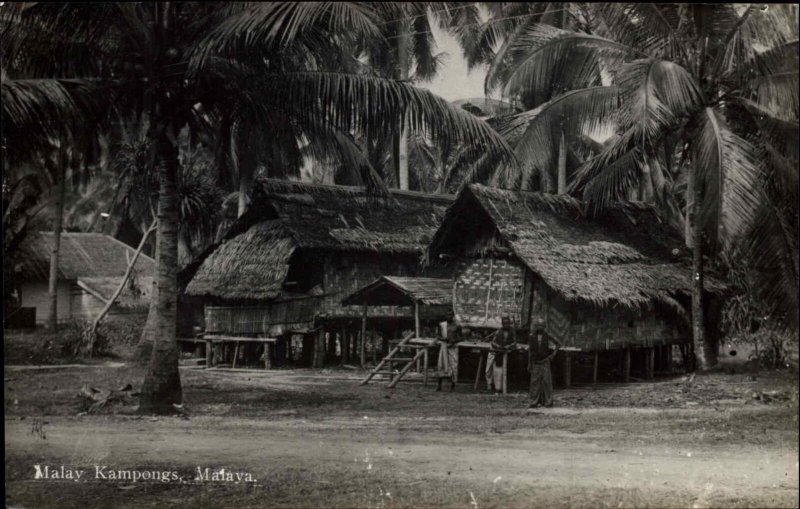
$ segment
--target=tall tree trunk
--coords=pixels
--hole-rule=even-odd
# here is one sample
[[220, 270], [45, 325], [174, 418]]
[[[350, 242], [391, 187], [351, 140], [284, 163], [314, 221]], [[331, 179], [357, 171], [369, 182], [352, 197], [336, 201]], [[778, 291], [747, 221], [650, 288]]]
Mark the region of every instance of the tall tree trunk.
[[[397, 177], [398, 188], [402, 190], [409, 190], [408, 152], [408, 131], [405, 125], [405, 118], [403, 118], [398, 126], [395, 162]], [[397, 39], [398, 75], [398, 80], [407, 81], [409, 76], [409, 37], [406, 25], [402, 21], [399, 23], [401, 34]]]
[[[237, 217], [241, 217], [246, 211], [249, 201], [249, 197], [255, 172], [255, 160], [249, 152], [241, 153], [238, 165], [239, 174], [238, 191], [238, 204]], [[241, 149], [247, 151], [246, 147]]]
[[640, 188], [639, 192], [640, 200], [646, 203], [650, 203], [653, 201], [654, 191], [652, 179], [652, 172], [649, 164], [644, 155], [644, 159], [642, 165], [642, 173], [640, 181]]
[[161, 163], [158, 217], [158, 289], [155, 325], [155, 341], [147, 372], [140, 391], [139, 411], [143, 413], [171, 413], [175, 411], [173, 404], [181, 404], [182, 392], [178, 364], [179, 353], [176, 338], [177, 274], [178, 197], [177, 192], [178, 150], [175, 142], [177, 138], [174, 126], [170, 125], [167, 129], [172, 132], [160, 134], [158, 141], [159, 158]]
[[704, 237], [701, 216], [701, 212], [703, 197], [703, 186], [697, 180], [693, 170], [690, 179], [695, 179], [692, 184], [694, 192], [693, 201], [690, 211], [690, 219], [692, 226], [693, 257], [692, 270], [692, 292], [691, 299], [693, 344], [698, 368], [702, 371], [713, 367], [717, 361], [716, 352], [706, 337], [703, 301], [703, 291], [704, 269], [703, 257]]
[[50, 303], [47, 321], [47, 327], [54, 330], [58, 327], [58, 274], [61, 232], [63, 228], [63, 212], [65, 196], [65, 179], [66, 173], [65, 169], [66, 161], [65, 148], [61, 147], [59, 155], [58, 168], [58, 180], [55, 192], [55, 209], [53, 219], [53, 243], [51, 247], [48, 288], [48, 296]]
[[558, 158], [557, 193], [561, 195], [566, 193], [567, 182], [566, 173], [567, 153], [565, 137], [564, 133], [562, 132], [560, 137]]

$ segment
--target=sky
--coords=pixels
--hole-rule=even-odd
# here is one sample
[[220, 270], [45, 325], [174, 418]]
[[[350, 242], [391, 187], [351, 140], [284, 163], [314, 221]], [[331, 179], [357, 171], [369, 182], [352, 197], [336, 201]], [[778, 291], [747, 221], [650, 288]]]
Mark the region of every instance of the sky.
[[433, 33], [439, 53], [443, 52], [447, 54], [447, 58], [436, 77], [428, 83], [415, 83], [418, 87], [427, 89], [449, 101], [471, 98], [484, 97], [483, 85], [487, 70], [486, 67], [475, 68], [471, 72], [467, 70], [467, 64], [460, 47], [455, 38], [438, 27], [436, 23], [431, 23]]

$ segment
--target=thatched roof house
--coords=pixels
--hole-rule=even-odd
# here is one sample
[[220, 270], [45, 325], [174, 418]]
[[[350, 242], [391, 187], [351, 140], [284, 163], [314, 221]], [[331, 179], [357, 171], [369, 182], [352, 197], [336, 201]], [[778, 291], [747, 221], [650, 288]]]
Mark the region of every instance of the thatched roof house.
[[[395, 191], [383, 198], [367, 195], [363, 189], [262, 179], [255, 184], [250, 210], [234, 224], [225, 239], [202, 260], [186, 289], [186, 294], [210, 298], [215, 305], [206, 307], [206, 330], [223, 327], [227, 332], [272, 334], [293, 330], [306, 330], [318, 317], [345, 318], [360, 316], [360, 309], [341, 305], [342, 298], [381, 275], [416, 275], [419, 271], [419, 260], [452, 200], [451, 196]], [[244, 321], [233, 316], [241, 315], [246, 307], [260, 309]], [[389, 308], [376, 308], [370, 313], [392, 316], [397, 310]], [[225, 324], [218, 324], [213, 314], [226, 307]]]
[[[135, 252], [134, 248], [108, 235], [97, 233], [65, 233], [61, 234], [58, 269], [58, 311], [60, 320], [75, 318], [90, 319], [103, 308], [118, 286]], [[36, 316], [38, 321], [44, 321], [49, 306], [48, 293], [48, 283], [50, 259], [54, 238], [53, 232], [37, 232], [29, 235], [20, 246], [20, 262], [14, 269], [20, 277], [21, 307], [33, 307], [37, 309]], [[154, 259], [140, 253], [130, 284], [117, 300], [117, 308], [147, 308], [155, 265]]]
[[[654, 307], [668, 308], [680, 314], [692, 288], [689, 253], [681, 241], [649, 206], [637, 203], [617, 204], [601, 217], [588, 218], [577, 200], [567, 196], [502, 190], [475, 184], [464, 188], [448, 211], [428, 250], [428, 259], [454, 257], [467, 260], [457, 276], [454, 306], [457, 321], [477, 326], [498, 327], [501, 313], [515, 316], [520, 324], [526, 324], [538, 313], [544, 314], [553, 333], [565, 340], [588, 348], [599, 347], [603, 328], [614, 328], [607, 333], [616, 341], [649, 341], [648, 336], [675, 336], [676, 330], [665, 331], [663, 319], [646, 331], [642, 327]], [[705, 289], [719, 293], [725, 288], [719, 281], [708, 277]], [[596, 314], [598, 328], [587, 326]], [[611, 321], [602, 313], [620, 315]], [[626, 334], [623, 330], [635, 329], [637, 334]], [[586, 338], [587, 331], [596, 338]]]

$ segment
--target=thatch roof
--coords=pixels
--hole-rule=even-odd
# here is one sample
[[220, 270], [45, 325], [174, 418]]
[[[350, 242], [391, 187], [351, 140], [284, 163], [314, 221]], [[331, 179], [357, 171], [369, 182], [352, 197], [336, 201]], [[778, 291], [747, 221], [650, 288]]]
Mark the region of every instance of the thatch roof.
[[384, 305], [389, 306], [397, 305], [404, 306], [412, 305], [416, 302], [426, 305], [452, 305], [453, 280], [449, 279], [416, 277], [382, 276], [377, 280], [353, 293], [342, 300], [342, 304], [351, 305], [366, 304], [372, 306]]
[[391, 196], [382, 198], [368, 195], [361, 188], [300, 183], [261, 178], [254, 186], [251, 209], [233, 224], [225, 240], [209, 252], [186, 287], [186, 294], [212, 296], [230, 299], [273, 299], [279, 295], [288, 270], [291, 256], [297, 250], [368, 252], [388, 254], [418, 255], [423, 253], [453, 197], [448, 195], [434, 195], [405, 191], [391, 191]]
[[[522, 262], [567, 300], [582, 300], [603, 305], [616, 303], [632, 306], [646, 304], [654, 300], [675, 304], [675, 295], [690, 295], [691, 283], [689, 253], [678, 236], [663, 222], [652, 208], [640, 203], [616, 204], [601, 217], [589, 218], [582, 211], [581, 203], [572, 197], [504, 190], [474, 184], [465, 187], [448, 210], [442, 225], [435, 235], [428, 252], [428, 258], [452, 251], [452, 245], [463, 241], [465, 227], [478, 228], [473, 219], [471, 225], [459, 225], [470, 212], [477, 212], [492, 224], [499, 244], [504, 245]], [[707, 291], [718, 292], [724, 291], [724, 285], [713, 277], [707, 277], [705, 287]]]
[[[76, 280], [80, 278], [107, 277], [122, 277], [126, 271], [129, 261], [137, 251], [130, 246], [108, 235], [97, 233], [61, 233], [58, 268], [60, 280]], [[50, 257], [54, 239], [53, 232], [37, 232], [29, 235], [20, 247], [21, 253], [19, 266], [15, 267], [23, 280], [47, 280], [49, 275]], [[138, 274], [146, 277], [154, 275], [155, 261], [142, 253], [138, 257], [135, 268]]]

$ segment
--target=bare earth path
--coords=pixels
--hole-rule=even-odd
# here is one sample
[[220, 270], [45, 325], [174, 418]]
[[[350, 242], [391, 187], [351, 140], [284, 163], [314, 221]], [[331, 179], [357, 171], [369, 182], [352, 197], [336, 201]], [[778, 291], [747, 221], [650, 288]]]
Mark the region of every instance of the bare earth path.
[[[581, 407], [581, 392], [560, 392], [563, 407], [536, 413], [526, 411], [524, 397], [499, 398], [484, 394], [435, 392], [411, 383], [392, 393], [376, 385], [358, 389], [354, 383], [306, 373], [229, 374], [183, 371], [188, 400], [195, 400], [191, 417], [152, 418], [127, 415], [74, 416], [57, 407], [48, 412], [26, 411], [27, 402], [6, 393], [6, 479], [7, 500], [26, 508], [51, 507], [470, 507], [798, 507], [797, 400], [777, 405], [754, 405], [721, 400], [713, 405], [639, 408]], [[86, 469], [92, 477], [95, 465], [108, 465], [110, 469], [175, 470], [187, 481], [170, 483], [91, 480], [87, 482], [33, 480], [34, 463]], [[258, 483], [193, 482], [197, 467], [249, 472]], [[31, 381], [43, 373], [14, 373], [13, 385]], [[224, 392], [223, 398], [204, 400], [202, 389], [210, 385], [210, 393]], [[270, 399], [282, 390], [305, 396]], [[621, 388], [609, 394], [615, 400], [634, 390]], [[234, 400], [249, 402], [248, 411], [238, 411]], [[92, 376], [85, 369], [76, 377]]]

